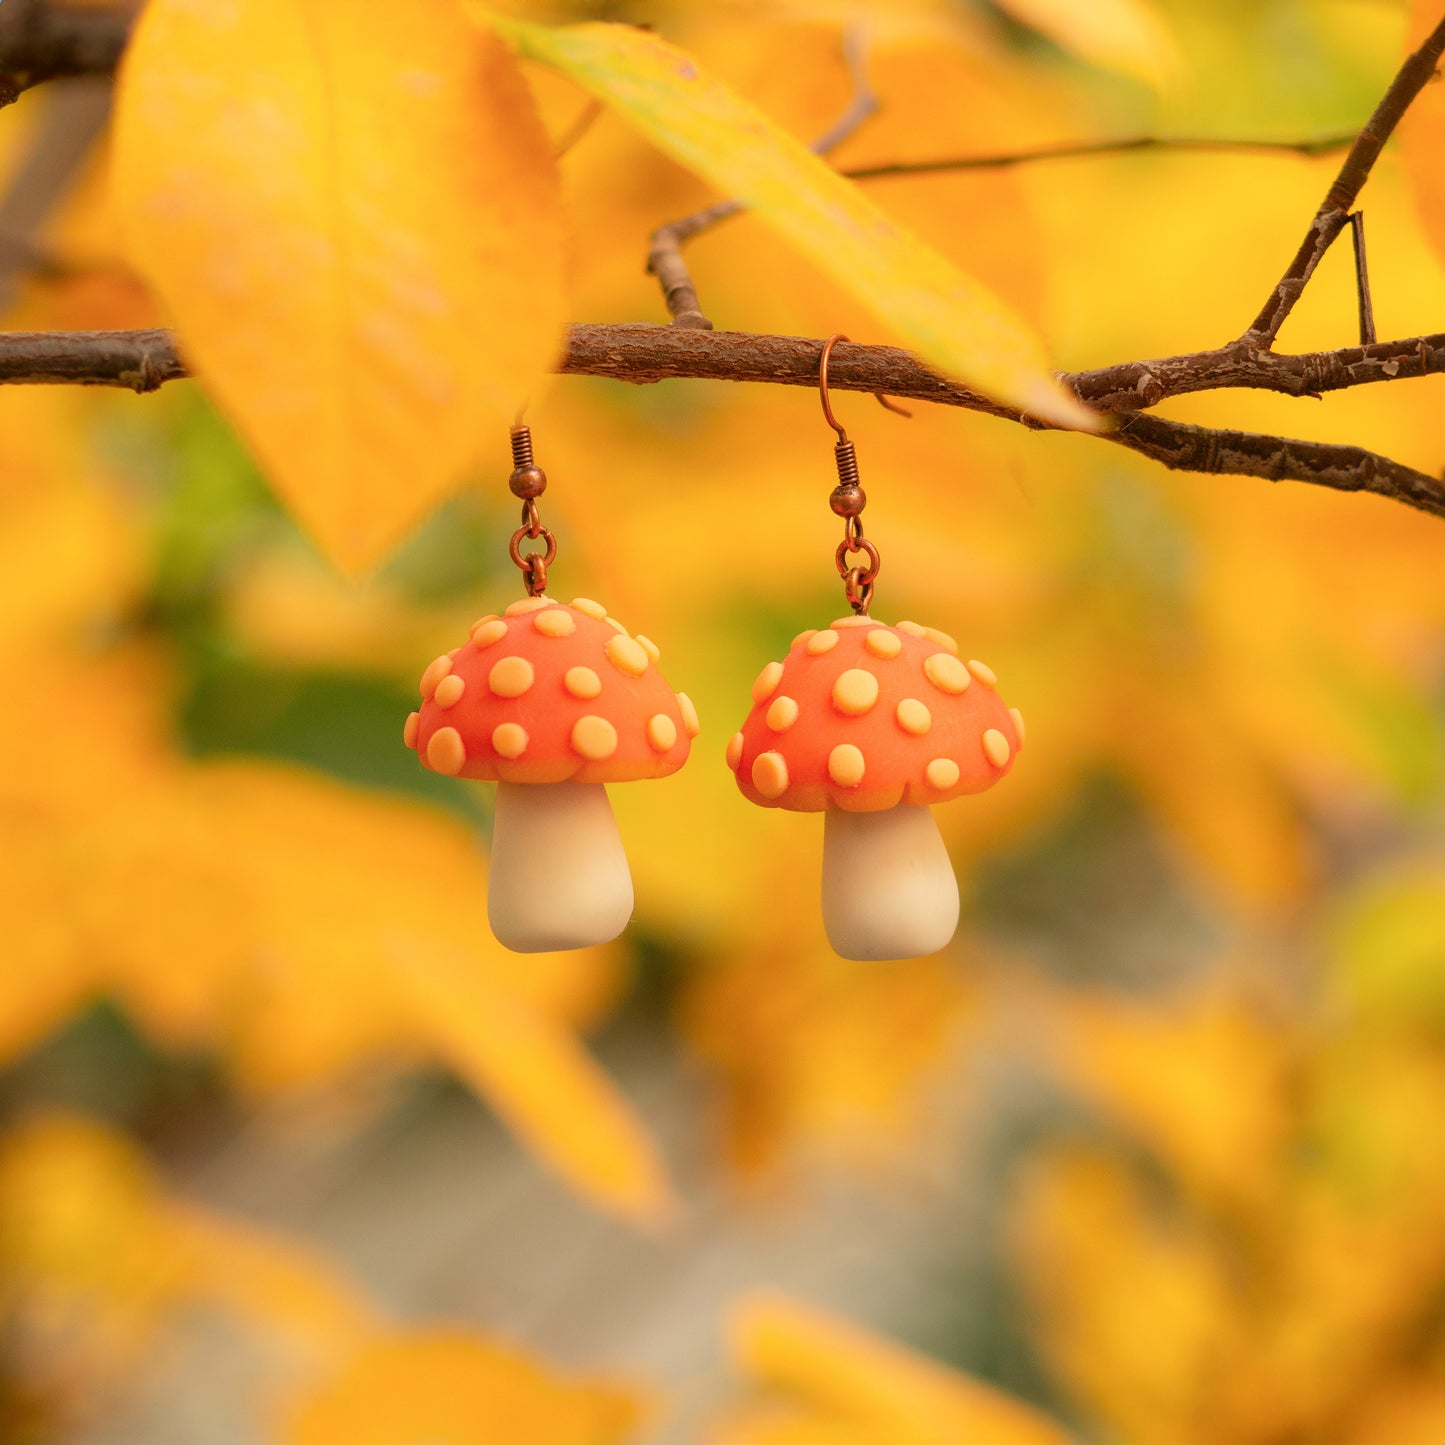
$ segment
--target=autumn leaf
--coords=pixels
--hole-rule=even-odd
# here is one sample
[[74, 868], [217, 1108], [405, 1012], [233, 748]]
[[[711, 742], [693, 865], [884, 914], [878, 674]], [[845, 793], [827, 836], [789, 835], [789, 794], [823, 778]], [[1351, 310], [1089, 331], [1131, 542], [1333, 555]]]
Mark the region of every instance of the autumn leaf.
[[629, 1435], [643, 1410], [640, 1395], [623, 1385], [602, 1379], [568, 1379], [520, 1352], [459, 1331], [436, 1329], [380, 1335], [355, 1351], [332, 1378], [294, 1402], [278, 1437], [287, 1445], [411, 1445], [425, 1441], [459, 1445], [513, 1445], [526, 1440], [555, 1445], [611, 1445]]
[[999, 6], [1019, 22], [1029, 26], [1086, 62], [1127, 75], [1157, 87], [1178, 69], [1179, 54], [1174, 41], [1150, 0], [1092, 0], [1086, 5], [1073, 0], [998, 0]]
[[643, 1126], [603, 1072], [566, 1032], [515, 998], [509, 998], [476, 971], [459, 966], [460, 960], [436, 956], [399, 960], [398, 984], [439, 1054], [487, 1099], [541, 1158], [584, 1194], [638, 1223], [651, 1226], [666, 1222], [676, 1206], [662, 1163]]
[[525, 57], [559, 70], [615, 108], [664, 152], [743, 204], [861, 302], [925, 361], [1000, 401], [1011, 403], [1064, 427], [1094, 431], [1103, 423], [1049, 375], [1043, 345], [1019, 317], [986, 287], [902, 227], [862, 193], [740, 95], [705, 73], [690, 56], [652, 34], [621, 25], [589, 24], [554, 29], [490, 15], [483, 7], [469, 2], [467, 10], [511, 39]]
[[118, 95], [114, 168], [117, 205], [131, 258], [173, 314], [187, 359], [248, 441], [282, 497], [332, 560], [352, 572], [371, 564], [458, 484], [483, 435], [508, 425], [557, 352], [563, 318], [561, 238], [555, 166], [525, 85], [497, 37], [473, 27], [446, 0], [152, 0], [131, 42]]
[[821, 1310], [780, 1295], [760, 1293], [743, 1299], [733, 1312], [730, 1334], [734, 1355], [750, 1377], [802, 1407], [779, 1428], [767, 1427], [768, 1412], [737, 1417], [720, 1437], [725, 1444], [807, 1445], [833, 1440], [872, 1445], [950, 1445], [967, 1440], [993, 1445], [1066, 1445], [1067, 1433], [1043, 1414], [999, 1390], [954, 1371]]
[[[1412, 103], [1400, 122], [1398, 130], [1406, 175], [1426, 233], [1438, 258], [1445, 264], [1445, 88], [1437, 83], [1426, 85]], [[1407, 36], [1407, 49], [1414, 51], [1443, 19], [1439, 0], [1412, 0]]]

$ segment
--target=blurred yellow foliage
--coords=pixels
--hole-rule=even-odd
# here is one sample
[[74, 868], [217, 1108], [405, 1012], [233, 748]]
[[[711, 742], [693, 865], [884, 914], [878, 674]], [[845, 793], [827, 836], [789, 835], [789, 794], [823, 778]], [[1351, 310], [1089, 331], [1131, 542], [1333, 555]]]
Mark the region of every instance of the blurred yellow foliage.
[[463, 1333], [434, 1330], [375, 1337], [343, 1360], [334, 1377], [291, 1408], [279, 1433], [284, 1445], [338, 1445], [342, 1440], [360, 1445], [409, 1445], [417, 1440], [444, 1441], [449, 1445], [509, 1445], [526, 1439], [553, 1445], [608, 1445], [629, 1435], [641, 1415], [639, 1396], [617, 1384], [567, 1380], [523, 1355]]
[[972, 1380], [813, 1307], [779, 1296], [757, 1296], [741, 1302], [734, 1311], [730, 1332], [734, 1357], [753, 1383], [782, 1397], [780, 1403], [744, 1407], [717, 1429], [717, 1445], [817, 1445], [835, 1440], [843, 1445], [928, 1445], [969, 1440], [987, 1441], [991, 1445], [1066, 1445], [1067, 1433], [1041, 1413], [980, 1382]]
[[[0, 397], [0, 928], [0, 1434], [101, 1410], [193, 1311], [221, 1311], [286, 1357], [265, 1393], [285, 1445], [620, 1441], [647, 1419], [641, 1392], [554, 1368], [448, 1324], [393, 1321], [311, 1247], [173, 1196], [136, 1148], [133, 1118], [111, 1128], [52, 1107], [53, 1075], [109, 999], [135, 1027], [151, 1065], [215, 1071], [210, 1131], [284, 1096], [338, 1098], [370, 1117], [372, 1080], [440, 1067], [469, 1085], [535, 1156], [591, 1202], [636, 1224], [664, 1224], [709, 1173], [697, 1163], [675, 1190], [656, 1145], [578, 1038], [626, 1001], [631, 1046], [654, 1064], [680, 1041], [703, 1072], [729, 1164], [748, 1173], [866, 1164], [873, 1189], [946, 1176], [961, 1194], [957, 1233], [897, 1262], [901, 1273], [988, 1246], [972, 1223], [994, 1192], [1046, 1411], [964, 1373], [777, 1294], [744, 1303], [730, 1337], [753, 1397], [716, 1427], [725, 1445], [1046, 1444], [1080, 1436], [1129, 1445], [1436, 1445], [1445, 1435], [1445, 1150], [1444, 574], [1438, 526], [1401, 508], [1298, 486], [1168, 473], [1113, 447], [935, 407], [902, 422], [860, 395], [839, 398], [869, 489], [868, 531], [884, 551], [877, 613], [942, 626], [992, 666], [1028, 720], [1030, 751], [1007, 786], [939, 814], [968, 900], [960, 940], [943, 956], [873, 969], [836, 960], [815, 920], [819, 830], [748, 807], [720, 760], [760, 662], [838, 612], [830, 437], [807, 390], [538, 380], [542, 354], [508, 338], [557, 334], [563, 226], [571, 320], [665, 320], [643, 262], [651, 229], [716, 197], [613, 113], [603, 113], [560, 160], [561, 206], [542, 196], [552, 164], [534, 126], [524, 180], [460, 132], [436, 171], [386, 126], [350, 135], [349, 165], [386, 164], [441, 208], [457, 171], [551, 215], [551, 241], [499, 237], [487, 199], [438, 229], [344, 224], [359, 270], [350, 313], [312, 269], [247, 310], [212, 284], [233, 232], [253, 280], [277, 263], [228, 209], [152, 236], [144, 286], [121, 257], [101, 144], [39, 235], [34, 275], [0, 257], [12, 329], [148, 325], [170, 305], [210, 377], [213, 345], [240, 350], [243, 397], [214, 386], [289, 505], [353, 564], [395, 540], [460, 476], [483, 424], [492, 427], [484, 487], [441, 510], [364, 583], [338, 578], [271, 504], [193, 387], [147, 399], [25, 387]], [[1068, 4], [737, 0], [626, 7], [792, 137], [812, 140], [851, 98], [841, 33], [861, 24], [881, 111], [836, 153], [840, 167], [986, 153], [1145, 131], [1290, 138], [1350, 129], [1379, 98], [1406, 32], [1438, 21], [1438, 3]], [[513, 594], [505, 432], [512, 391], [530, 391], [561, 582], [643, 625], [704, 717], [698, 755], [678, 778], [616, 796], [639, 895], [628, 942], [578, 955], [505, 955], [485, 930], [485, 791], [407, 774], [399, 730], [420, 664]], [[1001, 300], [1066, 368], [1191, 350], [1236, 334], [1280, 275], [1339, 159], [1187, 153], [1127, 156], [869, 182], [870, 203]], [[718, 327], [877, 339], [876, 307], [745, 214], [688, 247], [694, 279]], [[1443, 308], [1440, 86], [1431, 86], [1365, 193], [1380, 333], [1428, 331]], [[1234, 392], [1171, 402], [1181, 420], [1364, 444], [1439, 472], [1439, 377], [1308, 400]], [[445, 378], [397, 339], [391, 265], [411, 249], [482, 286], [484, 233], [537, 281], [433, 296]], [[1322, 264], [1281, 343], [1292, 351], [1352, 341], [1353, 284], [1343, 246]], [[17, 185], [56, 97], [43, 88], [0, 113], [0, 186]], [[722, 1210], [650, 1249], [671, 1281], [713, 1248], [734, 1289]], [[578, 87], [530, 62], [519, 67], [549, 135], [562, 136], [587, 105]], [[309, 378], [320, 365], [365, 421], [359, 451], [325, 442]], [[1000, 1166], [935, 1127], [962, 1084]], [[291, 307], [320, 326], [326, 359], [277, 345]], [[205, 137], [168, 128], [195, 167], [186, 199], [206, 211]], [[502, 5], [528, 22], [595, 20], [593, 4]], [[175, 65], [166, 84], [251, 73], [228, 51], [224, 68]], [[587, 1307], [618, 1322], [634, 1296], [606, 1288]], [[286, 165], [249, 141], [241, 161], [285, 182]], [[1044, 1075], [1055, 1112], [1012, 1117]], [[399, 394], [417, 405], [396, 432], [378, 420]], [[959, 1315], [993, 1308], [939, 1277]], [[1096, 799], [1112, 788], [1133, 808], [1122, 825]], [[347, 24], [337, 56], [371, 32]]]

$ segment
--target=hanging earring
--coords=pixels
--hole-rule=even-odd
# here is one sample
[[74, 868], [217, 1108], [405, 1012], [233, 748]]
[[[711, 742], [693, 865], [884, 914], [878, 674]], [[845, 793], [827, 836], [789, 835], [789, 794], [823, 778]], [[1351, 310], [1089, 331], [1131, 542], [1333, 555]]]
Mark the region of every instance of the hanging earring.
[[[556, 556], [556, 539], [541, 523], [536, 501], [547, 487], [545, 473], [535, 464], [530, 428], [519, 423], [510, 430], [514, 465], [509, 487], [523, 501], [522, 525], [511, 538], [510, 557], [523, 574], [527, 597], [475, 622], [468, 643], [433, 660], [420, 679], [422, 706], [405, 721], [404, 742], [432, 772], [498, 783], [488, 893], [488, 919], [498, 942], [517, 953], [579, 948], [615, 939], [631, 917], [634, 899], [631, 876], [604, 785], [668, 775], [683, 766], [699, 728], [696, 711], [686, 693], [674, 693], [657, 669], [659, 650], [645, 635], [633, 636], [598, 603], [582, 596], [563, 604], [546, 595], [548, 571]], [[541, 550], [521, 551], [528, 541], [542, 543]]]
[[821, 350], [819, 385], [824, 416], [839, 437], [834, 450], [838, 479], [829, 503], [846, 527], [834, 558], [853, 614], [796, 637], [785, 660], [767, 663], [752, 687], [753, 708], [727, 747], [727, 760], [744, 795], [757, 805], [824, 814], [823, 919], [829, 943], [840, 956], [858, 961], [906, 958], [936, 952], [951, 940], [960, 914], [957, 883], [929, 806], [986, 789], [1008, 772], [1025, 739], [1022, 716], [999, 699], [994, 672], [978, 661], [960, 661], [955, 641], [943, 632], [908, 621], [889, 627], [868, 616], [881, 557], [862, 529], [865, 502], [853, 443], [833, 415], [828, 392], [828, 361], [841, 335], [833, 335]]

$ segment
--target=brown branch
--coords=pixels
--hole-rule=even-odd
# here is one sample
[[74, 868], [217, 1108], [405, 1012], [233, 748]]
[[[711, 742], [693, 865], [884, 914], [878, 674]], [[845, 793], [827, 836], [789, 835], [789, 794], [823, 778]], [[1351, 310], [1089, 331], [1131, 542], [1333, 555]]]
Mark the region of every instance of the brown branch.
[[1349, 147], [1355, 139], [1355, 133], [1298, 140], [1274, 140], [1144, 136], [1073, 142], [1026, 150], [980, 155], [947, 157], [888, 163], [844, 169], [839, 173], [852, 180], [870, 180], [896, 177], [1010, 168], [1035, 163], [1111, 156], [1150, 151], [1316, 156]]
[[[1213, 389], [1248, 387], [1302, 397], [1371, 383], [1445, 373], [1445, 334], [1297, 356], [1256, 352], [1241, 342], [1219, 350], [1070, 374], [1060, 377], [1094, 407], [1128, 414], [1107, 439], [1178, 470], [1292, 480], [1348, 491], [1368, 491], [1445, 518], [1445, 483], [1365, 449], [1200, 427], [1140, 413], [1166, 397]], [[804, 338], [704, 331], [656, 325], [573, 325], [557, 371], [641, 383], [683, 378], [816, 387], [821, 341]], [[0, 383], [62, 383], [122, 386], [145, 392], [188, 373], [169, 332], [0, 333]], [[829, 387], [934, 402], [998, 416], [1040, 431], [1048, 425], [936, 375], [903, 349], [839, 342], [830, 358]]]
[[130, 8], [102, 9], [86, 6], [70, 6], [50, 0], [5, 0], [0, 5], [0, 107], [14, 102], [23, 91], [44, 81], [73, 76], [111, 74], [125, 46], [133, 18]]
[[1370, 118], [1353, 143], [1312, 222], [1292, 262], [1242, 339], [1265, 349], [1271, 345], [1322, 258], [1341, 231], [1385, 143], [1416, 96], [1433, 77], [1445, 46], [1445, 19], [1441, 21], [1420, 47], [1405, 61]]
[[[711, 330], [712, 323], [703, 312], [690, 272], [680, 252], [685, 241], [742, 211], [742, 202], [727, 198], [683, 218], [658, 227], [651, 236], [646, 269], [659, 280], [673, 326], [686, 329]], [[851, 101], [836, 121], [811, 144], [810, 149], [820, 156], [828, 154], [856, 131], [877, 110], [878, 101], [868, 84], [864, 68], [862, 41], [858, 32], [850, 30], [844, 40], [844, 52], [852, 85]]]

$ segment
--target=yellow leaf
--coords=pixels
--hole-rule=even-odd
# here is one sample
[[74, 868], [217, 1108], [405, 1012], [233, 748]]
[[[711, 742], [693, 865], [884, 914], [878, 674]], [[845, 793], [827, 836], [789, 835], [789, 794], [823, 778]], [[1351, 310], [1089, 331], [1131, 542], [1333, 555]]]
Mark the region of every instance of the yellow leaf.
[[800, 1396], [849, 1427], [880, 1426], [879, 1440], [938, 1443], [976, 1440], [994, 1445], [1062, 1445], [1069, 1437], [1059, 1426], [1024, 1403], [822, 1311], [780, 1296], [760, 1294], [746, 1299], [734, 1314], [731, 1332], [735, 1354], [760, 1383]]
[[608, 1079], [570, 1035], [537, 1012], [499, 990], [462, 960], [436, 955], [398, 958], [398, 976], [434, 1047], [564, 1179], [601, 1204], [645, 1225], [665, 1223], [676, 1204], [662, 1165], [642, 1125]]
[[1090, 0], [1086, 5], [1074, 0], [998, 0], [999, 6], [1020, 22], [1033, 28], [1088, 63], [1126, 74], [1156, 87], [1169, 79], [1179, 66], [1179, 53], [1172, 37], [1149, 0]]
[[[1410, 106], [1398, 128], [1405, 171], [1426, 233], [1438, 258], [1445, 264], [1445, 88], [1438, 83], [1426, 85]], [[1406, 47], [1413, 52], [1442, 19], [1441, 8], [1437, 0], [1412, 0]]]
[[489, 15], [482, 6], [469, 2], [468, 12], [497, 26], [530, 59], [561, 71], [620, 111], [659, 148], [743, 204], [864, 304], [926, 362], [1000, 400], [1067, 427], [1094, 431], [1103, 422], [1049, 376], [1043, 346], [1021, 319], [989, 290], [898, 224], [861, 192], [741, 96], [703, 72], [690, 56], [650, 33], [621, 25], [589, 24], [553, 29]]
[[371, 563], [458, 483], [482, 436], [507, 424], [555, 356], [563, 320], [561, 236], [555, 166], [524, 82], [497, 37], [469, 25], [447, 0], [152, 0], [132, 40], [119, 93], [114, 165], [117, 204], [131, 257], [173, 314], [187, 357], [250, 444], [281, 495], [333, 561], [352, 571]]
[[287, 1445], [406, 1445], [434, 1442], [438, 1445], [608, 1445], [629, 1435], [641, 1415], [641, 1397], [627, 1387], [604, 1380], [567, 1380], [522, 1353], [458, 1331], [433, 1331], [379, 1336], [354, 1352], [335, 1377], [295, 1404], [279, 1435]]

